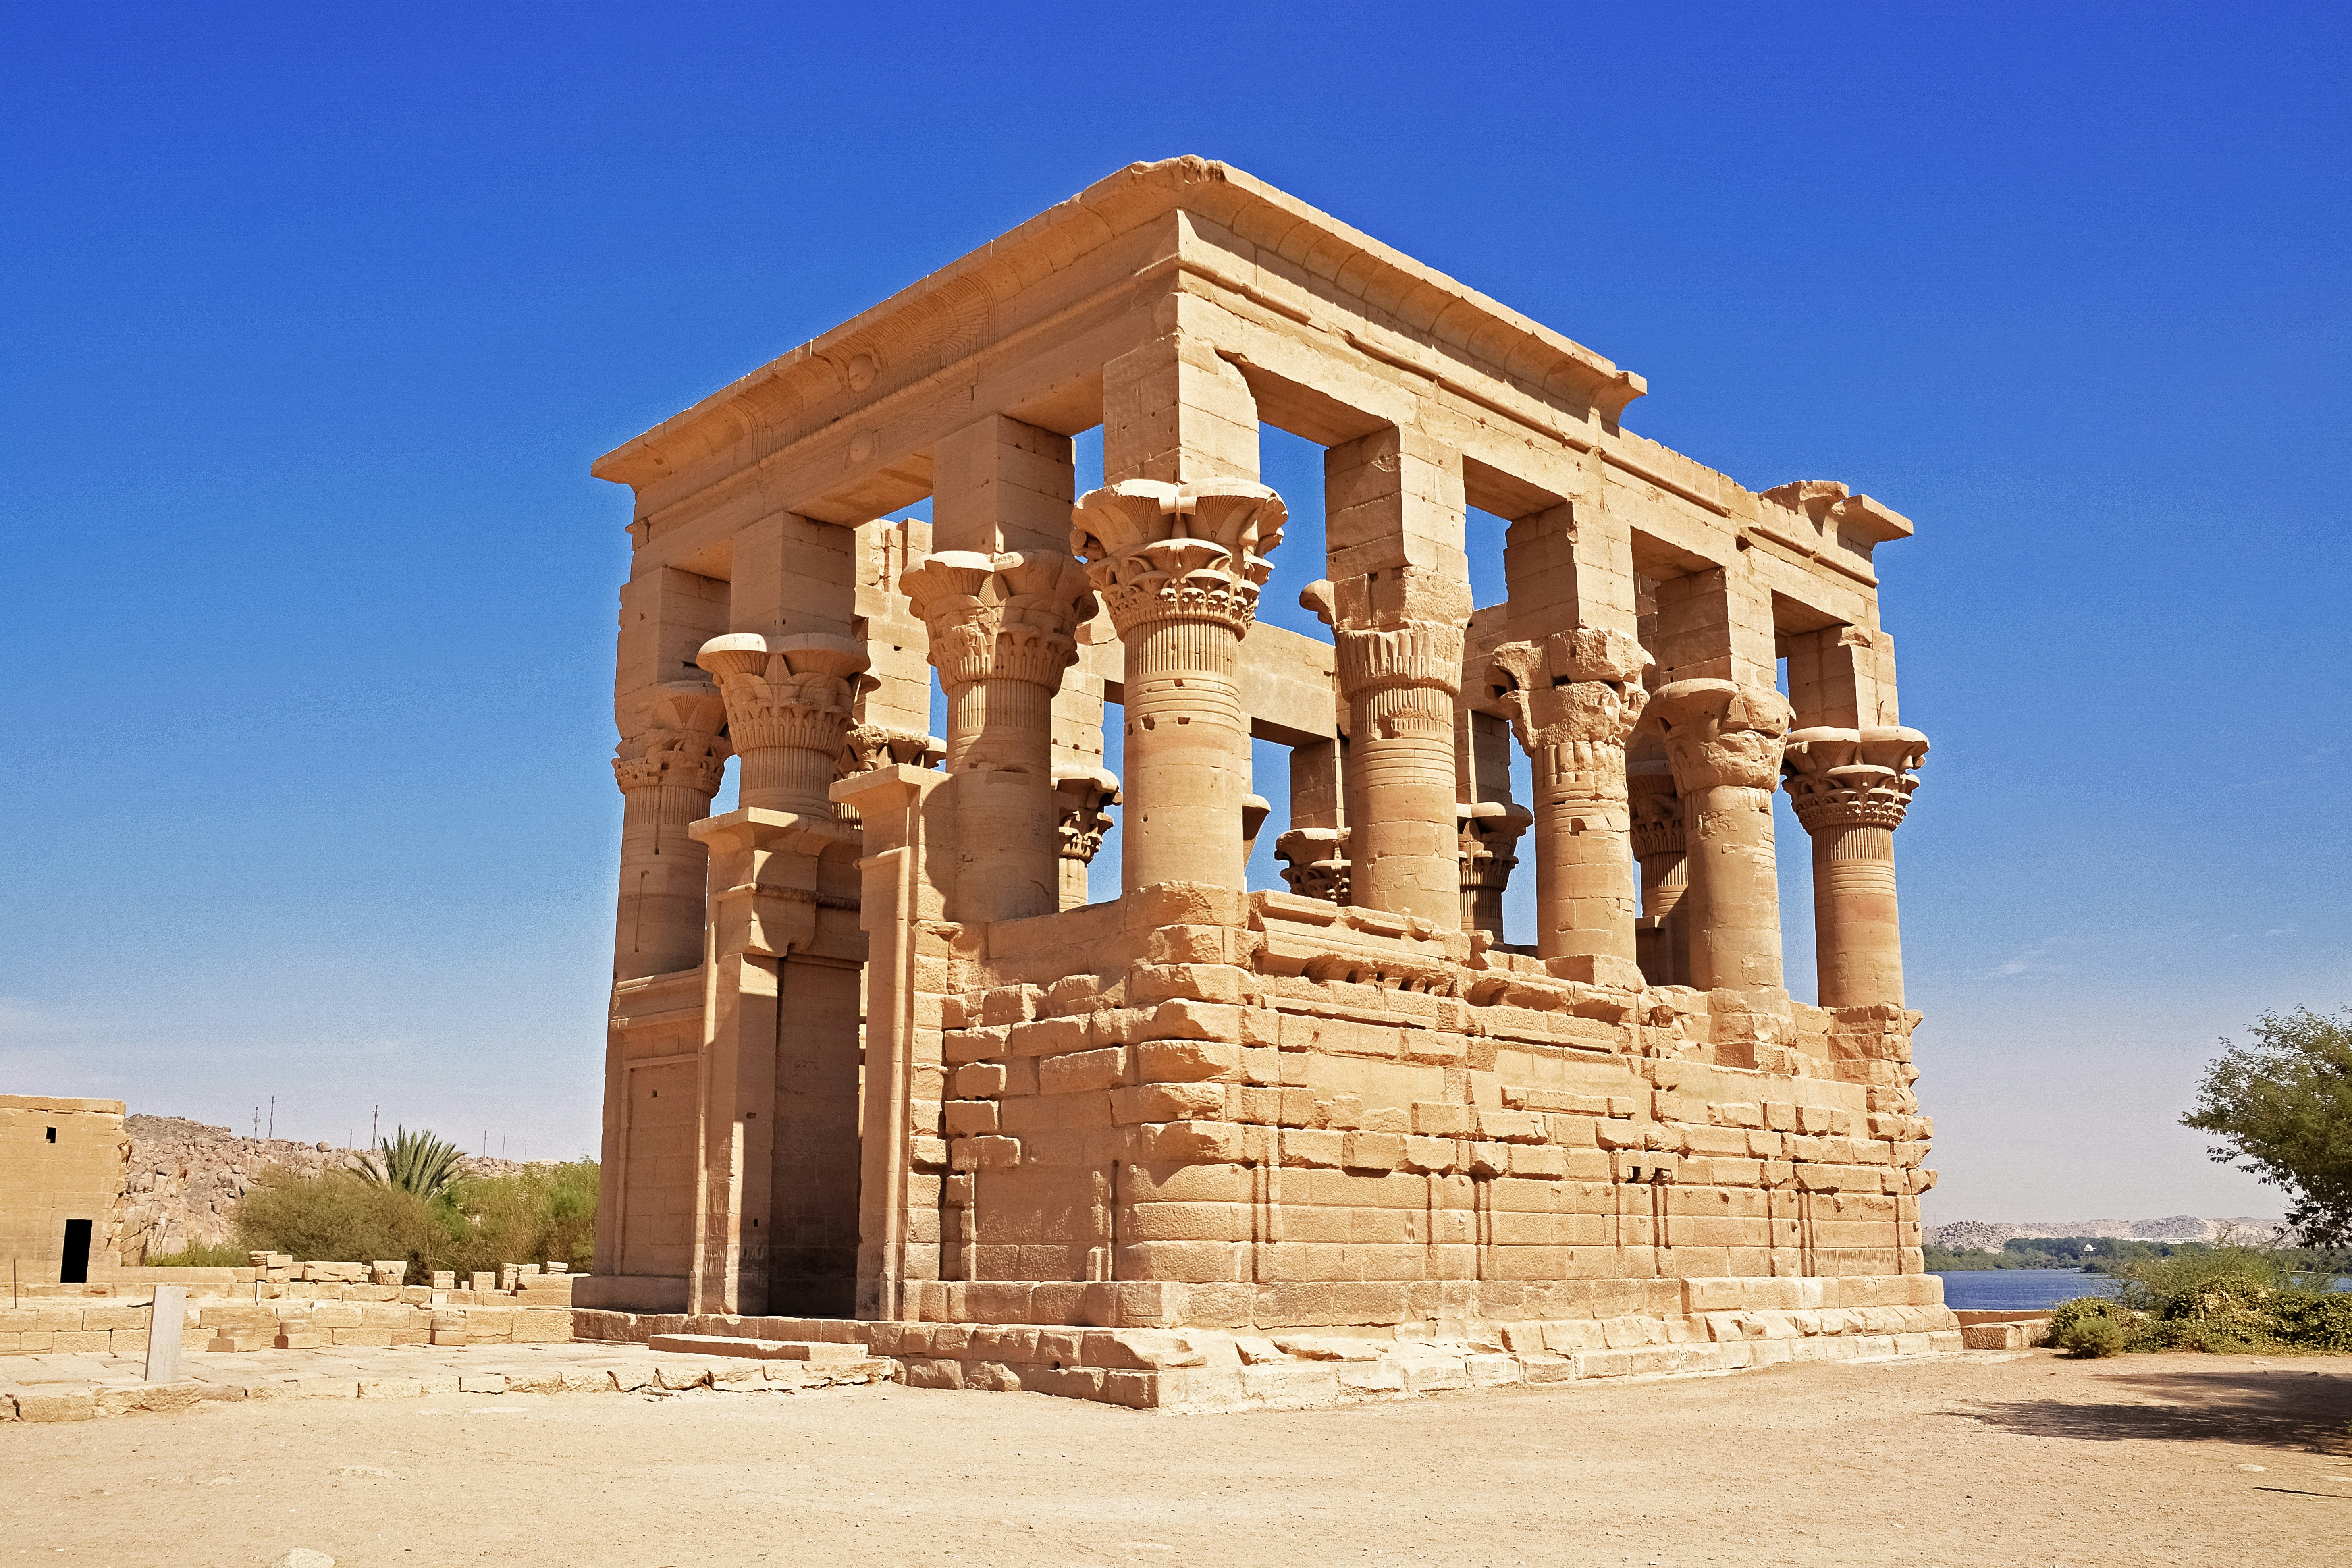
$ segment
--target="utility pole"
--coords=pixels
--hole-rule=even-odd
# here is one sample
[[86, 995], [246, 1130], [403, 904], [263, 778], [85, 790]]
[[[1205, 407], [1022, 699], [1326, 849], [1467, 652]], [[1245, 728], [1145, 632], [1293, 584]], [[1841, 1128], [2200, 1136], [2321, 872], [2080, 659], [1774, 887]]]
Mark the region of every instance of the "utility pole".
[[275, 1100], [276, 1097], [272, 1096], [269, 1100], [269, 1110], [268, 1128], [268, 1136], [269, 1140], [274, 1141], [274, 1121]]
[[376, 1148], [380, 1142], [380, 1103], [372, 1110], [371, 1149]]
[[257, 1104], [254, 1109], [252, 1121], [252, 1135], [255, 1141], [259, 1141], [261, 1130], [261, 1109]]

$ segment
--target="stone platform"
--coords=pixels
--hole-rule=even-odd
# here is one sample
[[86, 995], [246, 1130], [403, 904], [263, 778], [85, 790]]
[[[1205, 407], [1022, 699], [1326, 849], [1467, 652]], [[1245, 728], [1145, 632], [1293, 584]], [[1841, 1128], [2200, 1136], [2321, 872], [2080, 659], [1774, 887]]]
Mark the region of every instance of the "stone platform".
[[288, 1398], [352, 1400], [485, 1394], [681, 1392], [699, 1388], [733, 1392], [790, 1392], [890, 1381], [897, 1370], [890, 1363], [868, 1356], [772, 1361], [656, 1352], [638, 1344], [551, 1342], [457, 1351], [436, 1347], [183, 1352], [181, 1379], [165, 1383], [144, 1383], [141, 1356], [104, 1352], [30, 1354], [10, 1359], [0, 1377], [0, 1421], [71, 1421], [112, 1415], [184, 1411], [205, 1402]]

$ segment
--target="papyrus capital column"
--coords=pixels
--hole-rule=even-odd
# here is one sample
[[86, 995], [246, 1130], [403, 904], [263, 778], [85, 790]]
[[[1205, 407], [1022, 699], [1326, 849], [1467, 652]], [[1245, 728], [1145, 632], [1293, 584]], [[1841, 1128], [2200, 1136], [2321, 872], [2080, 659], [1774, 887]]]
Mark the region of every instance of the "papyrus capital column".
[[1641, 872], [1642, 909], [1636, 930], [1637, 951], [1646, 980], [1653, 985], [1688, 984], [1687, 910], [1682, 905], [1688, 883], [1683, 805], [1675, 788], [1670, 763], [1662, 752], [1651, 751], [1627, 759], [1627, 777], [1633, 856]]
[[1108, 808], [1121, 802], [1118, 777], [1103, 768], [1055, 768], [1054, 774], [1057, 820], [1057, 851], [1060, 863], [1060, 909], [1080, 908], [1088, 902], [1088, 869], [1112, 824]]
[[1464, 929], [1485, 932], [1496, 942], [1504, 937], [1503, 900], [1510, 875], [1517, 864], [1517, 843], [1534, 819], [1528, 807], [1510, 802], [1457, 803], [1460, 901]]
[[1691, 984], [1700, 988], [1780, 988], [1783, 983], [1771, 798], [1790, 721], [1790, 704], [1779, 691], [1713, 678], [1672, 682], [1653, 698], [1677, 792], [1683, 799], [1689, 887], [1687, 894]]
[[949, 705], [946, 770], [953, 779], [960, 842], [950, 919], [1003, 920], [1050, 913], [1061, 907], [1061, 877], [1051, 743], [1052, 703], [1066, 669], [1076, 661], [1076, 629], [1096, 608], [1085, 569], [1068, 555], [1041, 551], [994, 553], [952, 551], [937, 552], [902, 576], [900, 587], [928, 627], [929, 651]]
[[1633, 637], [1612, 629], [1580, 628], [1498, 647], [1490, 667], [1490, 683], [1504, 690], [1515, 733], [1532, 761], [1538, 868], [1538, 951], [1547, 960], [1598, 960], [1582, 977], [1639, 986], [1624, 746], [1648, 700], [1640, 680], [1650, 658]]
[[729, 749], [724, 702], [716, 689], [701, 681], [679, 681], [657, 687], [641, 710], [644, 726], [621, 741], [612, 764], [625, 804], [614, 972], [615, 981], [693, 969], [701, 959], [708, 851], [687, 833], [688, 826], [708, 815], [709, 801], [720, 786]]
[[823, 633], [800, 633], [772, 637], [737, 632], [709, 640], [698, 653], [698, 663], [713, 675], [726, 705], [730, 737], [742, 764], [739, 806], [832, 818], [835, 809], [828, 795], [852, 726], [856, 698], [866, 680], [867, 655], [857, 642]]
[[1782, 761], [1793, 812], [1811, 837], [1820, 1005], [1832, 1008], [1905, 1003], [1893, 839], [1917, 784], [1916, 769], [1929, 747], [1927, 738], [1916, 731], [1890, 726], [1856, 729], [1808, 728], [1790, 733]]
[[1162, 881], [1194, 880], [1236, 889], [1244, 887], [1243, 815], [1250, 792], [1249, 730], [1239, 692], [1240, 652], [1286, 516], [1280, 497], [1264, 485], [1236, 479], [1181, 484], [1129, 479], [1091, 492], [1074, 508], [1071, 542], [1124, 642], [1125, 691], [1122, 848], [1123, 886], [1130, 890]]
[[1349, 713], [1349, 900], [1357, 905], [1428, 920], [1442, 930], [1459, 929], [1462, 917], [1460, 844], [1457, 827], [1454, 725], [1469, 603], [1466, 582], [1407, 565], [1307, 586], [1300, 599], [1334, 631], [1338, 687]]

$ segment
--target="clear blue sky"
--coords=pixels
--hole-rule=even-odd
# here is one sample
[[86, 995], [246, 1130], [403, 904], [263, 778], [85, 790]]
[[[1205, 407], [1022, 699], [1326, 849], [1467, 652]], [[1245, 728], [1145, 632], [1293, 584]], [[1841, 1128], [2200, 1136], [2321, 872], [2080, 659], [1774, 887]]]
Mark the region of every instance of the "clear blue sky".
[[[1919, 536], [1880, 552], [1907, 717], [1935, 745], [1899, 853], [1923, 1097], [1940, 1125], [1930, 1220], [2277, 1212], [2173, 1123], [2216, 1039], [2267, 1008], [2352, 1002], [2345, 809], [2351, 195], [2342, 6], [1550, 6], [904, 8], [408, 7], [373, 27], [319, 7], [19, 9], [9, 29], [5, 187], [6, 759], [0, 839], [0, 1090], [85, 1093], [238, 1126], [275, 1094], [279, 1133], [339, 1142], [383, 1116], [542, 1155], [593, 1149], [619, 802], [610, 773], [610, 664], [629, 498], [587, 475], [593, 456], [1128, 162], [1192, 152], [1233, 162], [1545, 321], [1649, 378], [1628, 423], [1755, 487], [1838, 478], [1914, 517]], [[1301, 511], [1316, 504], [1313, 455], [1272, 444], [1268, 469]], [[1791, 978], [1811, 994], [1804, 884], [1792, 884]]]

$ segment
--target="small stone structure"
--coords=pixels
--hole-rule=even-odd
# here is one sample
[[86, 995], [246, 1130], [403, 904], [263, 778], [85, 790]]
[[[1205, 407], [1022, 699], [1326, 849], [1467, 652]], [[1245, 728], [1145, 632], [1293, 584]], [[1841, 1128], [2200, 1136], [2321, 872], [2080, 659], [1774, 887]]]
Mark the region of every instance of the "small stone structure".
[[[1641, 377], [1238, 171], [1189, 158], [1128, 168], [610, 453], [593, 470], [635, 493], [615, 688], [624, 817], [594, 1306], [615, 1310], [597, 1332], [824, 1337], [758, 1329], [762, 1316], [891, 1325], [887, 1353], [962, 1358], [984, 1326], [1005, 1368], [1077, 1330], [1167, 1330], [1235, 1377], [1267, 1336], [1348, 1336], [1593, 1356], [1592, 1373], [1631, 1370], [1643, 1346], [1682, 1365], [1748, 1364], [1759, 1345], [1862, 1337], [1888, 1351], [1958, 1347], [1957, 1327], [1921, 1266], [1917, 1196], [1930, 1185], [1904, 996], [1892, 849], [1927, 742], [1898, 721], [1893, 643], [1877, 618], [1875, 551], [1912, 524], [1842, 484], [1802, 480], [1757, 493], [1622, 426]], [[1328, 643], [1257, 621], [1288, 511], [1258, 473], [1263, 423], [1326, 447], [1325, 554], [1302, 594]], [[1771, 794], [1784, 784], [1811, 842], [1821, 1005], [1794, 1004], [1782, 982]], [[1290, 748], [1287, 892], [1244, 891], [1245, 857], [1266, 811], [1250, 776], [1253, 739]], [[1471, 507], [1505, 520], [1507, 603], [1473, 607], [1465, 526]], [[1086, 861], [1119, 824], [1122, 897], [1086, 904]], [[1535, 878], [1534, 941], [1504, 941], [1502, 895], [1513, 875]], [[1105, 483], [1077, 495], [1072, 437], [1100, 426]], [[1511, 798], [1511, 744], [1531, 759], [1532, 799]], [[730, 756], [740, 768], [737, 808], [709, 815]], [[948, 732], [929, 734], [935, 671]], [[929, 524], [888, 515], [928, 496]]]
[[83, 1281], [110, 1273], [121, 1261], [130, 1142], [124, 1131], [124, 1105], [121, 1100], [0, 1094], [0, 1244], [11, 1287]]

